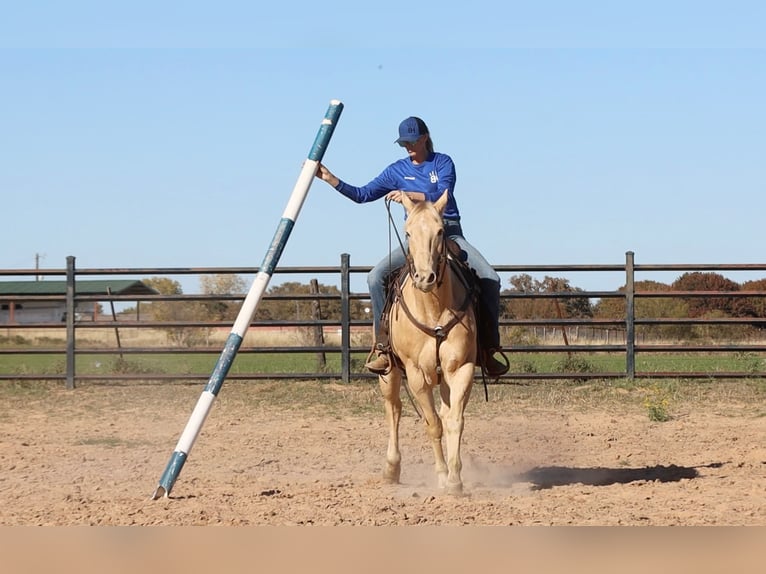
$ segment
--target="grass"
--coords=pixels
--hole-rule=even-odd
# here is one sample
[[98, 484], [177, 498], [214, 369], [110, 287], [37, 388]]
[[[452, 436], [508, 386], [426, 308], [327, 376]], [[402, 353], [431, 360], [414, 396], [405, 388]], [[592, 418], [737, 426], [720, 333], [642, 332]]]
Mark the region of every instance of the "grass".
[[[47, 397], [51, 389], [60, 387], [60, 383], [54, 383], [42, 381], [20, 380], [8, 380], [6, 381], [0, 381], [0, 392], [3, 397], [8, 398], [14, 398], [24, 400], [43, 398]], [[0, 409], [0, 414], [2, 413], [2, 409]]]
[[[81, 375], [130, 373], [135, 374], [211, 374], [219, 355], [212, 353], [204, 353], [175, 354], [171, 353], [153, 354], [124, 354], [122, 358], [117, 355], [93, 354], [83, 353], [75, 356], [76, 373]], [[238, 374], [255, 373], [309, 373], [320, 372], [321, 367], [316, 357], [316, 353], [264, 353], [238, 354], [232, 364], [229, 372]], [[65, 358], [61, 355], [15, 354], [17, 355], [0, 355], [0, 372], [24, 374], [60, 374], [65, 372]], [[327, 353], [325, 371], [332, 372], [341, 372], [340, 355]], [[359, 353], [352, 360], [360, 369], [367, 353]]]
[[[684, 372], [730, 372], [747, 374], [766, 371], [766, 355], [751, 352], [691, 353], [639, 353], [636, 357], [636, 371], [644, 373], [660, 372], [678, 373], [678, 379], [598, 379], [598, 373], [623, 373], [626, 367], [625, 354], [594, 351], [585, 353], [508, 353], [512, 373], [561, 373], [560, 380], [513, 381], [490, 387], [490, 404], [511, 405], [521, 403], [547, 408], [572, 407], [586, 411], [593, 408], [620, 409], [627, 405], [653, 422], [661, 423], [676, 418], [687, 410], [703, 404], [742, 400], [758, 416], [766, 416], [766, 379], [683, 380]], [[378, 412], [381, 406], [376, 383], [372, 378], [350, 384], [295, 380], [244, 382], [247, 392], [236, 394], [223, 393], [223, 400], [245, 402], [248, 406], [279, 405], [284, 407], [313, 405], [337, 414]], [[222, 341], [211, 341], [212, 353], [158, 354], [77, 354], [76, 375], [145, 375], [148, 382], [153, 374], [179, 375], [179, 383], [166, 382], [163, 386], [185, 385], [184, 375], [209, 376], [219, 357], [214, 346]], [[326, 366], [321, 366], [315, 353], [257, 353], [240, 351], [231, 365], [229, 375], [272, 374], [341, 373], [340, 353], [326, 353]], [[62, 375], [66, 367], [64, 354], [0, 354], [0, 373], [25, 375]], [[42, 399], [51, 388], [61, 389], [61, 382], [48, 383], [24, 380], [0, 380], [0, 394], [20, 401]], [[20, 349], [41, 347], [63, 349], [63, 341], [44, 333], [31, 333], [26, 336], [0, 337], [0, 346]], [[292, 334], [282, 333], [262, 341], [248, 340], [250, 346], [304, 344]], [[365, 352], [353, 354], [351, 373], [364, 373]], [[488, 408], [479, 377], [471, 404]], [[156, 333], [155, 338], [135, 341], [136, 345], [164, 344]], [[98, 341], [78, 339], [78, 348], [99, 347]], [[116, 381], [106, 379], [88, 384], [118, 386]], [[141, 382], [124, 383], [126, 389]], [[567, 379], [568, 372], [577, 375]], [[77, 387], [89, 386], [82, 382]]]
[[248, 388], [248, 393], [221, 393], [219, 400], [223, 405], [230, 403], [251, 408], [278, 406], [288, 410], [320, 409], [326, 414], [339, 417], [351, 414], [365, 415], [371, 413], [378, 413], [381, 409], [381, 401], [377, 383], [340, 384], [311, 381], [276, 382], [272, 381], [238, 382], [232, 385], [239, 389]]
[[[623, 412], [628, 405], [636, 415], [644, 416], [656, 422], [671, 420], [695, 409], [717, 407], [720, 414], [736, 416], [742, 411], [746, 411], [757, 417], [766, 415], [766, 379], [693, 380], [689, 379], [594, 379], [583, 381], [565, 380], [524, 381], [511, 384], [494, 385], [489, 388], [489, 402], [484, 404], [483, 391], [479, 388], [475, 389], [472, 403], [482, 403], [482, 409], [499, 405], [498, 415], [510, 404], [522, 404], [529, 407], [544, 409], [573, 408], [585, 413], [594, 409], [619, 412]], [[740, 405], [734, 410], [725, 405]]]
[[[751, 353], [732, 352], [710, 353], [637, 353], [635, 361], [636, 371], [649, 373], [660, 372], [682, 373], [687, 372], [739, 372], [747, 374], [766, 370], [766, 357]], [[624, 354], [594, 352], [590, 353], [574, 353], [570, 355], [563, 353], [508, 353], [512, 372], [523, 373], [552, 373], [625, 372], [627, 362]]]
[[[210, 375], [220, 355], [214, 353], [162, 354], [123, 354], [122, 356], [106, 354], [77, 354], [75, 359], [76, 371], [78, 375], [147, 374]], [[747, 374], [766, 370], [766, 358], [750, 353], [731, 353], [710, 354], [690, 353], [680, 354], [665, 353], [637, 354], [635, 367], [638, 372], [666, 372], [682, 374], [686, 372], [734, 372]], [[625, 372], [625, 357], [621, 355], [593, 352], [568, 355], [564, 353], [530, 353], [522, 354], [508, 353], [511, 373], [576, 373]], [[326, 353], [326, 365], [320, 365], [315, 353], [238, 353], [229, 372], [233, 374], [264, 373], [341, 373], [341, 358], [339, 353]], [[0, 355], [0, 372], [8, 374], [61, 374], [65, 372], [65, 357], [60, 354], [17, 354], [13, 355]], [[364, 374], [363, 364], [367, 353], [355, 353], [352, 358], [352, 372]]]
[[670, 411], [672, 396], [670, 388], [666, 385], [661, 385], [656, 383], [648, 388], [644, 398], [643, 405], [646, 409], [649, 420], [656, 422], [665, 422], [672, 419]]
[[[212, 372], [229, 331], [223, 329], [212, 333], [206, 343], [212, 352], [193, 354], [141, 354], [127, 353], [120, 357], [118, 351], [108, 354], [80, 354], [80, 350], [102, 348], [116, 349], [114, 329], [89, 329], [77, 334], [76, 373], [82, 375], [152, 374], [208, 375]], [[341, 358], [339, 353], [326, 353], [326, 366], [320, 364], [315, 353], [273, 353], [247, 352], [247, 347], [294, 346], [311, 344], [304, 330], [286, 330], [261, 332], [254, 330], [249, 332], [229, 372], [236, 375], [280, 373], [341, 373]], [[641, 373], [664, 372], [681, 374], [685, 372], [731, 372], [747, 374], [766, 371], [766, 353], [740, 352], [709, 353], [662, 353], [640, 352], [635, 357], [635, 369]], [[0, 347], [22, 350], [40, 348], [57, 349], [56, 354], [0, 354], [0, 374], [23, 374], [62, 375], [66, 367], [64, 334], [49, 330], [26, 330], [0, 337]], [[512, 373], [575, 373], [581, 375], [589, 373], [626, 372], [626, 358], [623, 352], [611, 353], [595, 350], [591, 352], [561, 353], [507, 353]], [[123, 346], [167, 346], [167, 335], [160, 330], [124, 329], [121, 336]], [[351, 373], [367, 373], [363, 367], [367, 352], [353, 354]], [[363, 333], [355, 333], [353, 344], [364, 347]], [[340, 345], [337, 335], [327, 337], [328, 345]]]
[[[723, 416], [752, 418], [766, 416], [766, 380], [750, 379], [717, 381], [709, 380], [638, 380], [617, 379], [580, 381], [562, 380], [534, 381], [490, 386], [489, 401], [485, 403], [481, 382], [477, 380], [467, 413], [479, 413], [483, 416], [502, 417], [524, 410], [547, 412], [554, 411], [614, 413], [615, 419], [625, 416], [640, 416], [658, 424], [682, 418], [688, 413], [701, 410]], [[274, 408], [288, 412], [318, 411], [339, 418], [350, 416], [382, 416], [383, 406], [377, 382], [373, 380], [343, 384], [313, 380], [247, 381], [227, 381], [217, 400], [219, 406], [244, 407], [253, 414], [262, 408]], [[134, 408], [142, 400], [165, 403], [179, 409], [188, 409], [198, 398], [203, 386], [198, 383], [167, 383], [147, 385], [143, 383], [107, 383], [85, 382], [74, 391], [66, 391], [61, 383], [28, 381], [0, 381], [0, 400], [7, 408], [0, 411], [0, 421], [8, 413], [34, 402], [49, 405], [51, 409], [70, 409], [74, 412], [103, 412], [105, 408], [119, 410]], [[121, 446], [108, 437], [86, 437], [83, 444], [99, 444], [106, 447]], [[406, 413], [415, 414], [404, 392], [402, 398]]]

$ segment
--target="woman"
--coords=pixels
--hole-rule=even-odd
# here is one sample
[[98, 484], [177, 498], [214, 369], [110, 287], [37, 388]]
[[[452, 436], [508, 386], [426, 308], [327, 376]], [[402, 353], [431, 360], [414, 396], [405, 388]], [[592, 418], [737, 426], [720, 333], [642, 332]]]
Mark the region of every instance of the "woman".
[[[487, 334], [481, 342], [485, 354], [484, 363], [487, 374], [495, 378], [507, 372], [509, 366], [493, 356], [501, 348], [498, 325], [500, 300], [500, 279], [494, 269], [474, 247], [467, 242], [463, 236], [460, 221], [460, 215], [454, 195], [456, 176], [454, 163], [448, 155], [434, 151], [433, 142], [425, 122], [417, 117], [408, 117], [399, 125], [399, 138], [394, 142], [406, 149], [408, 156], [387, 166], [380, 175], [364, 186], [356, 187], [343, 182], [320, 163], [316, 176], [329, 184], [346, 197], [358, 203], [366, 203], [382, 198], [401, 203], [401, 195], [406, 193], [411, 200], [435, 202], [447, 188], [449, 201], [443, 215], [446, 236], [456, 241], [467, 256], [467, 263], [479, 277], [482, 295], [487, 318], [493, 325], [492, 329], [483, 329]], [[375, 357], [365, 365], [371, 371], [378, 374], [388, 372], [390, 364], [386, 346], [381, 344], [380, 329], [386, 294], [385, 289], [388, 275], [406, 263], [405, 255], [400, 246], [377, 264], [368, 275], [368, 284], [372, 303], [374, 332], [376, 336]]]

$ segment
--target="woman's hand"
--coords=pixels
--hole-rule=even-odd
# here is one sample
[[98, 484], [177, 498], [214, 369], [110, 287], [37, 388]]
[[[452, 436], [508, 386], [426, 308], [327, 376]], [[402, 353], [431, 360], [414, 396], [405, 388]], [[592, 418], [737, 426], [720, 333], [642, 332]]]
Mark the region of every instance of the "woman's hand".
[[319, 163], [317, 167], [316, 177], [328, 183], [333, 187], [336, 187], [339, 183], [340, 180], [326, 168], [323, 164]]
[[402, 200], [401, 198], [404, 193], [403, 191], [399, 190], [393, 190], [386, 195], [385, 199], [388, 201], [391, 201], [402, 204]]
[[402, 195], [406, 194], [408, 198], [412, 201], [423, 201], [425, 198], [425, 194], [418, 192], [408, 192], [400, 190], [393, 190], [386, 195], [386, 200], [391, 201], [402, 204]]

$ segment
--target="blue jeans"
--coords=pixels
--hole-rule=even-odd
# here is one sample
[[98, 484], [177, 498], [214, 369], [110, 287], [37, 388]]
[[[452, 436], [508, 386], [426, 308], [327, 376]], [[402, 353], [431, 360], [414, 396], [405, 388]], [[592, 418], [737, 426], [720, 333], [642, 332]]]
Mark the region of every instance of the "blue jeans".
[[[458, 221], [444, 220], [446, 237], [455, 240], [465, 254], [467, 264], [475, 272], [479, 279], [484, 307], [490, 321], [494, 327], [491, 331], [487, 329], [489, 340], [482, 342], [485, 346], [491, 349], [500, 348], [499, 324], [500, 304], [500, 279], [497, 273], [481, 254], [463, 237], [461, 225]], [[406, 258], [402, 248], [398, 247], [376, 265], [369, 273], [367, 279], [372, 304], [374, 333], [377, 335], [385, 303], [386, 292], [385, 287], [388, 276], [397, 269], [406, 264]]]

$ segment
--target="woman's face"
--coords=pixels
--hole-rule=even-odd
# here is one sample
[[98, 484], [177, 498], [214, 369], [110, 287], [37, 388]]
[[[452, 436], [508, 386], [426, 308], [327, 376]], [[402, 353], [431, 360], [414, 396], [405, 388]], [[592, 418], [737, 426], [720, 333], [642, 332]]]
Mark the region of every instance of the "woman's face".
[[426, 142], [427, 134], [426, 133], [413, 142], [403, 142], [400, 144], [407, 152], [410, 158], [411, 159], [416, 160], [425, 158], [426, 154]]

